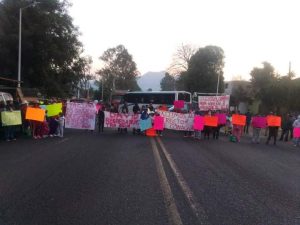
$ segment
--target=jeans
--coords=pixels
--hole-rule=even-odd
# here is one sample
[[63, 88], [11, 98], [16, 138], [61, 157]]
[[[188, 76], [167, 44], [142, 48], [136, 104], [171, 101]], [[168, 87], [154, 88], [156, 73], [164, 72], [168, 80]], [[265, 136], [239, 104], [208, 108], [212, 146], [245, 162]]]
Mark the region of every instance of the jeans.
[[261, 128], [253, 128], [253, 135], [252, 142], [255, 143], [259, 143], [260, 141], [260, 136]]
[[299, 146], [300, 142], [300, 138], [294, 138], [293, 141], [296, 146]]
[[13, 126], [5, 126], [5, 139], [7, 140], [11, 140], [15, 139], [15, 127]]

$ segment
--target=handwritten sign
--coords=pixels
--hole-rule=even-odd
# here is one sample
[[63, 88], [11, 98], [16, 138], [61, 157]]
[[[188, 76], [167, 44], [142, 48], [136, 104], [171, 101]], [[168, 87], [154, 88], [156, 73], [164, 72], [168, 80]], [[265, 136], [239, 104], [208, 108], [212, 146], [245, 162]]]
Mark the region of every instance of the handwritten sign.
[[232, 117], [232, 124], [235, 125], [245, 126], [246, 122], [246, 117], [245, 115], [233, 114]]
[[21, 115], [21, 111], [14, 111], [10, 112], [8, 111], [5, 111], [1, 112], [2, 127], [3, 126], [7, 126], [20, 125], [22, 124]]
[[204, 116], [204, 124], [205, 126], [216, 127], [218, 126], [218, 117], [216, 116]]
[[296, 128], [296, 126], [293, 130], [293, 137], [296, 138], [300, 138], [300, 128]]
[[226, 114], [216, 114], [215, 116], [219, 117], [218, 118], [218, 125], [225, 125], [226, 123]]
[[154, 119], [154, 129], [157, 130], [163, 130], [164, 128], [164, 118], [160, 116], [155, 116]]
[[190, 131], [193, 130], [194, 120], [194, 115], [193, 113], [185, 114], [173, 112], [163, 111], [157, 110], [160, 116], [164, 117], [164, 124], [166, 129], [179, 130], [186, 130]]
[[44, 109], [28, 107], [26, 111], [26, 116], [24, 117], [28, 120], [30, 120], [42, 122], [45, 120], [45, 111]]
[[225, 111], [229, 109], [229, 105], [230, 95], [225, 95], [227, 96], [198, 96], [198, 101], [199, 109], [202, 111], [216, 110], [220, 110]]
[[55, 104], [46, 105], [47, 115], [48, 116], [50, 117], [59, 115], [62, 111], [62, 103], [53, 103]]
[[204, 117], [202, 116], [196, 115], [194, 118], [194, 127], [193, 125], [194, 130], [202, 131], [204, 128]]
[[277, 116], [269, 115], [267, 117], [267, 125], [271, 127], [280, 127], [281, 125], [281, 117]]
[[68, 128], [79, 129], [83, 129], [94, 130], [95, 128], [95, 121], [96, 117], [95, 106], [93, 103], [79, 103], [71, 102], [67, 104], [65, 120], [65, 127]]
[[174, 101], [174, 108], [180, 109], [184, 108], [184, 101], [182, 100], [176, 100], [178, 101]]
[[150, 128], [152, 128], [152, 123], [151, 118], [149, 118], [145, 120], [141, 120], [141, 118], [139, 122], [140, 128], [141, 132], [142, 131], [146, 130]]
[[131, 114], [113, 113], [105, 111], [105, 115], [104, 126], [110, 128], [139, 128], [139, 124], [140, 116], [139, 114]]
[[257, 117], [253, 117], [252, 120], [252, 126], [255, 128], [266, 128], [267, 124], [267, 122], [266, 117], [262, 117], [256, 116]]

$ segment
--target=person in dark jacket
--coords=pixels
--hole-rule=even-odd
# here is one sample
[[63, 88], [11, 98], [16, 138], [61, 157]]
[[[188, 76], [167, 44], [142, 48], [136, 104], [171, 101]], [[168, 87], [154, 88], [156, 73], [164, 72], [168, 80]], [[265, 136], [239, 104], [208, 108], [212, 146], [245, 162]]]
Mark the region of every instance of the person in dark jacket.
[[102, 106], [100, 110], [98, 112], [98, 132], [103, 132], [104, 130], [104, 118], [105, 120], [104, 106]]
[[281, 136], [279, 140], [279, 141], [283, 141], [283, 139], [286, 143], [287, 142], [289, 137], [289, 133], [292, 127], [293, 122], [292, 121], [289, 114], [287, 114], [284, 118], [282, 122], [282, 127], [281, 127], [282, 129]]
[[251, 123], [252, 115], [249, 110], [248, 110], [246, 114], [245, 113], [246, 119], [246, 123], [244, 129], [244, 133], [247, 134], [249, 133], [249, 127]]

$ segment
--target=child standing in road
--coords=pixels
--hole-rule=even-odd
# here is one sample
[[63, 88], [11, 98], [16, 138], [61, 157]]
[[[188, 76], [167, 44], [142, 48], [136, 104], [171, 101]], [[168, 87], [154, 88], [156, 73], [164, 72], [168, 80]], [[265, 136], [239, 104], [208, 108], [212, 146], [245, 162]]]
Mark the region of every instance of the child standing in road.
[[62, 138], [63, 138], [64, 132], [64, 126], [65, 118], [63, 114], [61, 113], [59, 114], [58, 123], [58, 136]]

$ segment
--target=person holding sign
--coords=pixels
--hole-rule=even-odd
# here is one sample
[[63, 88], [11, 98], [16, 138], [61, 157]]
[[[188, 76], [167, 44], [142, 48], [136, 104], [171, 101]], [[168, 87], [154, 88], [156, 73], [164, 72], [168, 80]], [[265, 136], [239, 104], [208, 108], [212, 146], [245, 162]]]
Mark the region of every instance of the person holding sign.
[[278, 129], [281, 125], [281, 117], [280, 117], [273, 115], [273, 112], [269, 112], [271, 113], [267, 116], [267, 123], [269, 131], [269, 135], [266, 144], [268, 145], [271, 138], [272, 138], [273, 136], [274, 140], [273, 144], [276, 145], [277, 137], [278, 133]]
[[293, 125], [294, 131], [293, 129], [294, 145], [296, 147], [298, 147], [300, 143], [300, 116], [299, 114], [297, 120], [294, 121]]
[[236, 114], [233, 114], [232, 119], [233, 129], [232, 134], [236, 139], [237, 142], [241, 142], [240, 141], [242, 135], [244, 125], [245, 127], [246, 121], [246, 116], [244, 115], [240, 115], [240, 114], [239, 110]]
[[[16, 140], [15, 133], [15, 126], [11, 125], [6, 125], [8, 126], [4, 126], [5, 136], [6, 141]], [[4, 111], [13, 112], [14, 110], [13, 103], [11, 101], [7, 101], [7, 105], [4, 107]], [[5, 125], [4, 123], [3, 125]]]
[[266, 127], [267, 126], [267, 122], [265, 117], [263, 117], [260, 115], [256, 115], [256, 116], [252, 118], [253, 135], [252, 139], [252, 143], [254, 143], [259, 144], [260, 140], [260, 135], [261, 129]]

